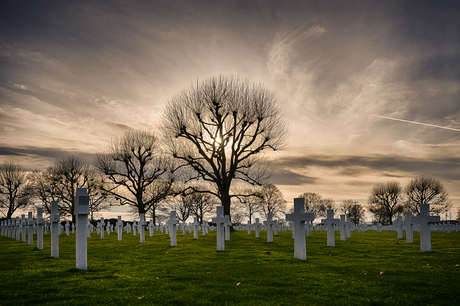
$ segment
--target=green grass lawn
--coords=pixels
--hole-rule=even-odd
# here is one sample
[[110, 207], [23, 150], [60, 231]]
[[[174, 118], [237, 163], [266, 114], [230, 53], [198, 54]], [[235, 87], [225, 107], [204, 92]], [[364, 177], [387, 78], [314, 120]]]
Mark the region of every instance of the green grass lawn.
[[420, 252], [419, 234], [414, 232], [414, 244], [406, 244], [404, 240], [396, 240], [397, 233], [385, 231], [379, 234], [374, 231], [362, 233], [352, 232], [352, 237], [345, 242], [339, 241], [340, 234], [336, 231], [336, 247], [326, 247], [326, 232], [314, 232], [307, 239], [307, 261], [294, 259], [294, 245], [290, 232], [281, 232], [272, 243], [266, 243], [266, 233], [261, 231], [261, 238], [257, 239], [245, 232], [233, 232], [224, 252], [216, 252], [216, 233], [211, 231], [208, 236], [193, 240], [193, 234], [183, 235], [179, 230], [177, 247], [171, 247], [167, 235], [156, 232], [151, 238], [146, 231], [146, 244], [140, 244], [138, 236], [124, 233], [122, 242], [118, 242], [116, 233], [102, 239], [94, 232], [88, 242], [88, 270], [76, 270], [75, 265], [75, 236], [60, 235], [60, 258], [50, 258], [50, 233], [44, 238], [44, 250], [40, 251], [34, 246], [4, 237], [0, 237], [0, 305], [70, 304], [99, 305], [107, 304], [218, 305], [384, 305], [460, 305], [460, 260], [460, 233], [432, 233], [432, 252]]

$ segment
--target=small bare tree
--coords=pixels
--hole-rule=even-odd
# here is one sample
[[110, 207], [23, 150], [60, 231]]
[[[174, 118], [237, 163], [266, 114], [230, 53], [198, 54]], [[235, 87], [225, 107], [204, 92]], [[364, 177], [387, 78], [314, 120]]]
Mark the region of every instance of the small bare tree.
[[207, 213], [211, 213], [218, 202], [218, 199], [213, 195], [207, 192], [208, 188], [204, 185], [193, 186], [198, 191], [194, 191], [187, 196], [191, 203], [191, 212], [196, 216], [199, 223], [202, 223], [204, 217]]
[[192, 212], [193, 203], [192, 202], [191, 195], [187, 196], [183, 194], [179, 194], [178, 196], [174, 197], [172, 197], [169, 201], [168, 200], [170, 209], [176, 211], [176, 215], [178, 220], [185, 222], [189, 217]]
[[68, 156], [56, 160], [46, 171], [42, 172], [36, 170], [30, 174], [31, 185], [33, 189], [35, 197], [42, 201], [45, 212], [51, 213], [51, 201], [59, 201], [58, 210], [60, 215], [65, 216], [70, 216], [75, 223], [74, 209], [75, 207], [74, 199], [77, 188], [86, 188], [90, 197], [90, 207], [91, 218], [93, 218], [93, 213], [102, 210], [109, 209], [110, 195], [102, 189], [103, 182], [101, 177], [95, 171], [90, 164], [74, 156]]
[[250, 196], [239, 196], [237, 197], [239, 201], [234, 205], [241, 209], [240, 215], [249, 217], [249, 222], [253, 223], [252, 222], [252, 218], [254, 214], [261, 211], [260, 202], [261, 199], [259, 193], [260, 188], [252, 186], [251, 187], [247, 187], [242, 190], [238, 192], [239, 194], [248, 195]]
[[320, 194], [316, 193], [308, 192], [302, 193], [304, 194], [299, 195], [299, 198], [304, 198], [305, 200], [305, 212], [318, 214], [317, 213], [317, 208], [321, 202], [322, 201], [322, 197]]
[[330, 198], [327, 198], [323, 199], [315, 205], [316, 217], [325, 218], [327, 217], [327, 210], [329, 209], [333, 209], [334, 207], [334, 201]]
[[411, 211], [415, 215], [420, 215], [420, 204], [430, 204], [430, 212], [434, 214], [440, 214], [449, 210], [452, 205], [448, 193], [442, 183], [438, 179], [425, 176], [418, 176], [410, 181], [406, 187], [405, 192], [407, 197], [406, 210]]
[[287, 133], [286, 125], [282, 119], [273, 94], [260, 85], [243, 82], [236, 78], [229, 78], [221, 76], [209, 79], [173, 97], [166, 106], [162, 127], [169, 152], [177, 160], [181, 162], [181, 166], [192, 169], [194, 174], [188, 179], [201, 179], [216, 185], [217, 192], [209, 191], [221, 200], [224, 210], [224, 214], [230, 216], [231, 198], [237, 195], [230, 193], [233, 180], [241, 180], [253, 185], [262, 185], [268, 181], [268, 171], [263, 165], [264, 158], [261, 154], [269, 150], [278, 150], [283, 147]]
[[275, 216], [283, 211], [286, 206], [286, 201], [283, 196], [282, 192], [279, 190], [277, 186], [273, 185], [264, 185], [259, 192], [260, 197], [259, 198], [259, 204], [261, 209], [267, 218], [267, 214], [270, 213]]
[[374, 216], [375, 220], [383, 224], [392, 224], [394, 217], [395, 216], [403, 211], [403, 206], [401, 203], [403, 199], [402, 196], [402, 189], [399, 182], [395, 181], [388, 181], [390, 182], [375, 185], [369, 197], [370, 211]]
[[349, 217], [352, 223], [357, 224], [364, 220], [364, 215], [365, 211], [363, 205], [357, 202], [358, 201], [348, 200], [344, 200], [342, 203], [341, 207], [341, 211], [348, 217]]
[[9, 220], [17, 209], [18, 209], [27, 207], [30, 203], [32, 193], [28, 183], [28, 179], [27, 172], [23, 169], [21, 165], [8, 162], [0, 163], [0, 212]]
[[128, 205], [134, 207], [139, 214], [143, 213], [145, 214], [168, 196], [172, 185], [174, 181], [173, 173], [174, 171], [172, 162], [162, 154], [157, 137], [151, 132], [139, 130], [127, 131], [123, 136], [113, 141], [105, 153], [100, 153], [96, 155], [94, 163], [97, 170], [105, 176], [104, 191], [114, 196], [119, 200], [121, 205]]
[[305, 192], [298, 197], [300, 198], [304, 198], [305, 200], [305, 212], [315, 213], [315, 218], [327, 217], [327, 209], [331, 209], [334, 207], [334, 203], [332, 199], [323, 199], [321, 195], [317, 193], [307, 192]]

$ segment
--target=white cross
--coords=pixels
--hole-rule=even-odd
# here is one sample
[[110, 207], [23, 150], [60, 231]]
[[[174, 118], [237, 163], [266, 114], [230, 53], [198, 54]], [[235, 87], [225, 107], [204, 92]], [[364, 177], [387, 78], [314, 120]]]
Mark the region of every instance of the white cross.
[[431, 240], [430, 223], [439, 222], [441, 217], [437, 216], [429, 216], [429, 204], [420, 204], [420, 216], [416, 217], [412, 217], [412, 224], [420, 223], [420, 243], [421, 251], [431, 251]]
[[321, 222], [326, 224], [327, 236], [327, 245], [330, 246], [335, 247], [334, 225], [335, 224], [339, 224], [340, 220], [341, 219], [334, 219], [334, 210], [332, 209], [328, 209], [327, 212], [327, 217], [326, 219], [322, 219]]
[[176, 246], [177, 244], [177, 234], [176, 225], [180, 223], [180, 221], [176, 219], [176, 211], [170, 211], [169, 227], [171, 240], [171, 246]]
[[406, 233], [406, 243], [413, 243], [413, 237], [412, 218], [412, 212], [406, 212], [406, 220], [401, 222], [403, 223], [401, 224], [405, 225]]
[[220, 251], [225, 251], [224, 229], [224, 224], [228, 222], [229, 222], [228, 217], [229, 216], [224, 216], [224, 207], [222, 206], [217, 206], [216, 209], [216, 218], [212, 218], [212, 222], [217, 224], [217, 250]]
[[305, 203], [305, 198], [294, 198], [294, 214], [286, 214], [286, 221], [292, 221], [294, 228], [294, 257], [299, 259], [306, 260], [306, 249], [305, 226], [305, 222], [314, 220], [315, 217], [313, 213], [305, 213], [304, 209]]
[[272, 220], [272, 213], [268, 213], [267, 216], [267, 220], [263, 222], [266, 225], [267, 229], [267, 242], [273, 242], [273, 227], [276, 223], [276, 221], [274, 220]]

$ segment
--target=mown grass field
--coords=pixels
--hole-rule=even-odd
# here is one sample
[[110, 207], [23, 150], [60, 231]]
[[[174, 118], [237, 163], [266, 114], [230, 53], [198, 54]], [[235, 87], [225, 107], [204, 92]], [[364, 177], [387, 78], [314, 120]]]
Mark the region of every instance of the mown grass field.
[[274, 238], [274, 243], [266, 243], [266, 233], [261, 231], [261, 238], [257, 239], [244, 232], [233, 232], [224, 252], [216, 252], [216, 233], [211, 231], [208, 236], [193, 240], [193, 234], [183, 235], [179, 230], [177, 247], [171, 247], [167, 235], [156, 232], [151, 238], [146, 231], [146, 244], [140, 244], [138, 236], [124, 233], [122, 241], [118, 243], [116, 233], [102, 239], [94, 232], [88, 242], [88, 270], [75, 270], [75, 236], [60, 235], [60, 258], [50, 258], [50, 233], [44, 238], [44, 250], [40, 251], [34, 246], [4, 237], [0, 237], [0, 305], [35, 305], [39, 304], [62, 305], [131, 305], [144, 304], [167, 305], [399, 305], [460, 305], [460, 260], [460, 233], [432, 233], [432, 252], [419, 252], [419, 233], [414, 233], [414, 244], [406, 244], [404, 240], [397, 240], [396, 232], [385, 231], [379, 234], [374, 231], [362, 233], [352, 232], [352, 237], [345, 242], [340, 241], [336, 231], [336, 248], [326, 247], [326, 232], [314, 232], [307, 239], [307, 261], [293, 259], [294, 244], [290, 232], [282, 232]]

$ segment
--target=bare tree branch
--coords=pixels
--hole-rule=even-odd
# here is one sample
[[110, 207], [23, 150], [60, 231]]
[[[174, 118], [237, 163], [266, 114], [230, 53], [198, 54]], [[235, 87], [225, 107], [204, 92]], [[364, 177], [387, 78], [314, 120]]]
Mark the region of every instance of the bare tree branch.
[[215, 184], [226, 215], [230, 215], [231, 197], [235, 197], [230, 191], [233, 180], [242, 180], [254, 185], [262, 185], [267, 183], [268, 172], [257, 166], [262, 162], [261, 154], [269, 150], [278, 150], [283, 148], [287, 132], [286, 125], [282, 119], [273, 94], [260, 85], [243, 82], [236, 78], [229, 78], [221, 76], [209, 79], [177, 95], [171, 99], [166, 107], [162, 125], [162, 129], [165, 136], [167, 148], [174, 158], [181, 162], [182, 166], [189, 167], [195, 171], [194, 179], [201, 179]]

